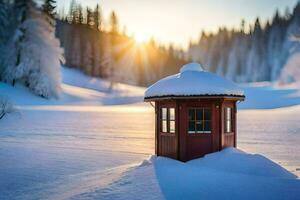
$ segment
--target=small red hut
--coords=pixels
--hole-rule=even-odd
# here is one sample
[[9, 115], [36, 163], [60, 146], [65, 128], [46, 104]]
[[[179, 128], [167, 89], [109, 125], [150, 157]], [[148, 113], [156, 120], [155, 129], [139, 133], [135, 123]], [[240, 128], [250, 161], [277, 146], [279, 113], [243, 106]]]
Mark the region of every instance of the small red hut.
[[155, 138], [155, 151], [158, 156], [164, 156], [183, 161], [187, 161], [195, 158], [204, 156], [206, 154], [221, 150], [226, 147], [236, 147], [236, 136], [237, 132], [236, 123], [237, 119], [236, 114], [237, 110], [236, 103], [245, 99], [244, 93], [237, 85], [232, 82], [214, 74], [203, 70], [200, 64], [196, 63], [185, 64], [181, 69], [180, 73], [167, 77], [155, 83], [146, 90], [144, 100], [147, 102], [155, 102], [156, 131]]

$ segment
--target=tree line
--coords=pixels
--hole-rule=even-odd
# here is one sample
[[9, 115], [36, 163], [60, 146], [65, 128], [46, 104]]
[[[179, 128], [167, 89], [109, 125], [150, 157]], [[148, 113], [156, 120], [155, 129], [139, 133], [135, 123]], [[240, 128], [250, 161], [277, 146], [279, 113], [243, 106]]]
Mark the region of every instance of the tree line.
[[97, 76], [115, 81], [124, 82], [144, 86], [146, 86], [163, 77], [178, 72], [182, 64], [191, 61], [196, 61], [201, 63], [206, 70], [216, 73], [238, 82], [271, 81], [283, 80], [288, 81], [296, 78], [284, 75], [291, 69], [284, 66], [286, 66], [290, 57], [298, 51], [298, 42], [294, 39], [300, 34], [300, 5], [298, 2], [292, 12], [287, 11], [282, 15], [277, 10], [272, 19], [262, 23], [258, 17], [253, 24], [249, 22], [249, 28], [247, 28], [243, 19], [239, 29], [229, 29], [225, 27], [221, 28], [215, 33], [208, 33], [203, 31], [199, 40], [195, 42], [191, 42], [189, 48], [185, 51], [181, 49], [175, 49], [172, 44], [167, 47], [157, 44], [153, 39], [143, 46], [138, 47], [135, 43], [133, 38], [120, 31], [117, 14], [113, 11], [108, 19], [109, 25], [105, 28], [100, 4], [93, 8], [83, 8], [73, 0], [70, 6], [69, 12], [67, 16], [60, 17], [57, 28], [57, 32], [65, 51], [67, 66], [78, 68], [93, 76]]
[[[243, 20], [239, 30], [229, 30], [226, 28], [220, 28], [217, 33], [210, 33], [202, 32], [199, 41], [191, 43], [188, 52], [188, 56], [192, 59], [201, 62], [208, 70], [219, 74], [235, 81], [242, 82], [265, 81], [275, 81], [279, 80], [288, 81], [297, 78], [292, 76], [285, 76], [287, 70], [284, 70], [285, 66], [291, 72], [291, 66], [287, 67], [287, 63], [289, 59], [293, 55], [299, 51], [299, 43], [296, 38], [300, 35], [300, 4], [299, 1], [291, 13], [287, 8], [285, 14], [280, 14], [278, 10], [270, 21], [269, 19], [263, 26], [258, 17], [253, 24], [252, 23], [247, 31]], [[293, 68], [300, 67], [295, 65]]]
[[[102, 13], [101, 7], [99, 4], [92, 8], [88, 7], [84, 8], [74, 0], [72, 0], [69, 7], [68, 15], [60, 14], [57, 24], [57, 36], [60, 40], [65, 52], [66, 66], [79, 69], [89, 75], [104, 78], [110, 80], [112, 86], [115, 81], [144, 86], [148, 85], [161, 78], [169, 74], [178, 72], [181, 65], [187, 61], [182, 50], [177, 50], [172, 47], [165, 47], [156, 43], [153, 39], [146, 43], [141, 45], [136, 43], [133, 37], [128, 36], [125, 32], [120, 30], [119, 19], [116, 13], [112, 11], [106, 23]], [[109, 24], [106, 27], [104, 24]]]

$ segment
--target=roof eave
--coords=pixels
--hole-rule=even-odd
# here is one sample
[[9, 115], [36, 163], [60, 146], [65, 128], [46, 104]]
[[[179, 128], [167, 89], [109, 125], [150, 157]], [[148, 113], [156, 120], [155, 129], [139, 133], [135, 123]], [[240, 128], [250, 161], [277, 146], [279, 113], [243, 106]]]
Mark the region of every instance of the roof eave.
[[167, 100], [184, 99], [220, 99], [220, 98], [228, 100], [233, 100], [244, 101], [245, 99], [245, 95], [225, 95], [221, 94], [223, 95], [172, 95], [158, 96], [144, 97], [144, 101], [147, 102], [156, 101]]

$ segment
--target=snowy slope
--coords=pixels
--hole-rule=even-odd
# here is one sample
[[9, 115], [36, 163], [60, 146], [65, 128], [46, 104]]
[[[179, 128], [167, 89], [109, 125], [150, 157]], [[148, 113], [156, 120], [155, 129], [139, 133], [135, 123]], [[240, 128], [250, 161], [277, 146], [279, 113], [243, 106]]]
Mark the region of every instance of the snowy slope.
[[241, 109], [269, 109], [286, 107], [298, 105], [300, 104], [300, 86], [296, 84], [286, 85], [279, 85], [278, 83], [264, 82], [258, 82], [256, 83], [241, 84], [240, 87], [245, 91], [246, 100], [237, 106]]
[[80, 71], [63, 67], [62, 70], [63, 81], [62, 87], [63, 91], [59, 99], [52, 99], [48, 100], [34, 95], [28, 89], [21, 85], [17, 85], [14, 87], [10, 85], [0, 82], [0, 94], [5, 96], [12, 100], [15, 104], [20, 105], [57, 105], [76, 104], [83, 105], [81, 104], [92, 105], [104, 105], [127, 104], [131, 103], [142, 102], [143, 96], [144, 88], [137, 87], [119, 83], [115, 84], [113, 90], [109, 92], [109, 83], [100, 79], [96, 78], [92, 78], [85, 75]]
[[[63, 67], [62, 69], [63, 83], [62, 85], [63, 91], [59, 100], [54, 99], [48, 100], [35, 96], [26, 87], [19, 85], [13, 87], [10, 85], [0, 82], [0, 94], [6, 96], [18, 105], [64, 105], [69, 104], [74, 105], [115, 105], [133, 103], [142, 102], [144, 97], [145, 88], [116, 83], [114, 87], [113, 91], [108, 91], [109, 83], [98, 78], [92, 78], [77, 70]], [[286, 107], [300, 104], [300, 92], [299, 85], [295, 85], [279, 86], [277, 83], [264, 82], [260, 83], [241, 84], [240, 88], [245, 92], [246, 100], [238, 105], [240, 109], [266, 109]]]

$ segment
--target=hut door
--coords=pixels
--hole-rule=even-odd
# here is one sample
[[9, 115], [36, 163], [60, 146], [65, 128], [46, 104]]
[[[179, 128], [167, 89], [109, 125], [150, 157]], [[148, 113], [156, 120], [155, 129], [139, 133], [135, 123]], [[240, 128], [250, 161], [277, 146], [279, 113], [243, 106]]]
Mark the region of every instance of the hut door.
[[187, 155], [188, 159], [193, 159], [195, 158], [204, 156], [204, 155], [212, 152], [213, 151], [212, 142], [213, 128], [212, 130], [212, 112], [213, 114], [211, 107], [207, 106], [209, 107], [187, 107], [187, 117], [188, 121], [187, 130]]
[[158, 155], [172, 158], [177, 159], [177, 132], [175, 123], [176, 115], [175, 111], [175, 107], [167, 106], [162, 106], [160, 109], [160, 120], [159, 137], [158, 135], [159, 142]]

